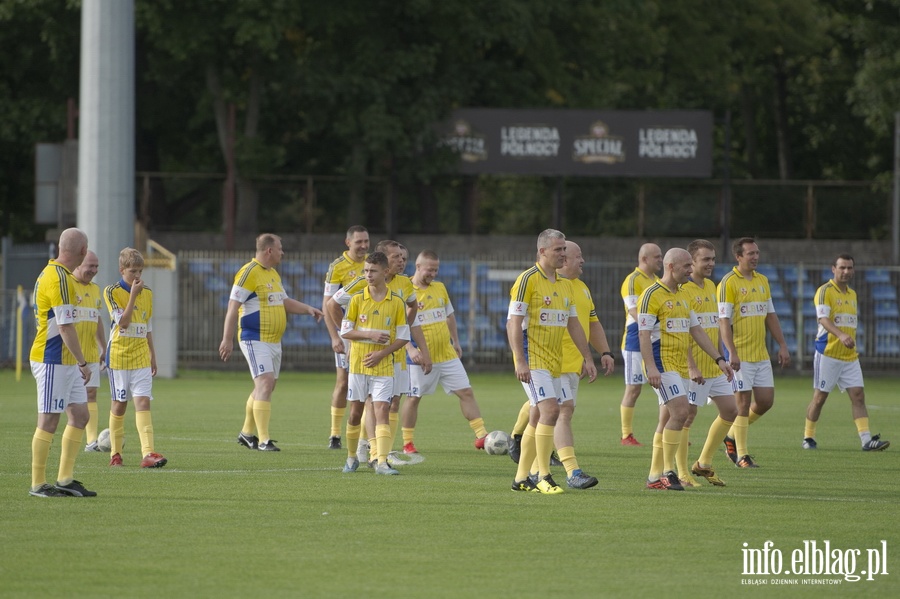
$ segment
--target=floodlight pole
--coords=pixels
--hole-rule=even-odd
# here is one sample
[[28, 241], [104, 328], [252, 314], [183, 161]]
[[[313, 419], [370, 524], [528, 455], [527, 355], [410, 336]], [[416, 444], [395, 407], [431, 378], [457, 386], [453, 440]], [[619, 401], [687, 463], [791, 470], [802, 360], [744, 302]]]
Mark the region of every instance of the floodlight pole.
[[895, 265], [900, 263], [900, 112], [895, 112], [895, 119], [894, 144], [894, 170], [893, 193], [892, 216], [892, 258]]

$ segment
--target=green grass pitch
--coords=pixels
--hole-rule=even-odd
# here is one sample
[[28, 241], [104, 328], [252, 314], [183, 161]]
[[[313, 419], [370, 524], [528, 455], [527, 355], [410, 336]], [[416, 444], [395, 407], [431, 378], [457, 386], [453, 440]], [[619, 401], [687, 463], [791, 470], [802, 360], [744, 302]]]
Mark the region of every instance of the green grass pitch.
[[[39, 597], [57, 594], [98, 597], [460, 597], [509, 595], [514, 597], [687, 596], [852, 595], [897, 596], [900, 586], [900, 483], [897, 445], [877, 454], [862, 453], [845, 394], [833, 393], [818, 424], [818, 451], [800, 449], [806, 405], [811, 395], [809, 376], [776, 378], [776, 407], [750, 429], [750, 450], [762, 468], [738, 471], [719, 451], [714, 465], [728, 486], [689, 489], [681, 493], [644, 490], [651, 448], [619, 446], [620, 373], [582, 388], [574, 424], [577, 454], [583, 470], [600, 478], [600, 486], [584, 491], [568, 489], [560, 496], [514, 493], [509, 487], [516, 468], [509, 458], [476, 451], [455, 397], [440, 394], [423, 399], [415, 441], [426, 461], [403, 468], [399, 477], [380, 477], [364, 467], [353, 476], [340, 473], [346, 453], [326, 450], [333, 374], [282, 373], [274, 398], [271, 429], [282, 453], [248, 451], [235, 443], [251, 383], [246, 373], [182, 372], [176, 380], [155, 380], [153, 411], [157, 450], [170, 458], [165, 469], [141, 471], [132, 405], [126, 417], [125, 468], [109, 469], [107, 454], [79, 454], [75, 476], [100, 495], [96, 498], [41, 499], [29, 496], [31, 439], [35, 422], [34, 382], [26, 368], [19, 383], [11, 370], [0, 371], [0, 482], [1, 596]], [[867, 549], [887, 546], [885, 574], [851, 583], [840, 576], [745, 576], [743, 548], [762, 549], [768, 539], [782, 554], [787, 569], [793, 552], [809, 540], [845, 552], [860, 549], [856, 572], [866, 568]], [[473, 375], [473, 386], [489, 430], [510, 430], [524, 395], [511, 373]], [[872, 431], [900, 444], [900, 403], [897, 379], [868, 378], [867, 391]], [[656, 397], [648, 387], [637, 404], [634, 433], [643, 443], [650, 443], [657, 415]], [[716, 409], [702, 408], [692, 429], [691, 462], [697, 457]], [[60, 426], [52, 449], [48, 477], [52, 483], [58, 466]], [[101, 429], [107, 427], [108, 390], [100, 388]], [[840, 580], [841, 584], [809, 585], [808, 579]], [[789, 589], [777, 582], [798, 582]]]

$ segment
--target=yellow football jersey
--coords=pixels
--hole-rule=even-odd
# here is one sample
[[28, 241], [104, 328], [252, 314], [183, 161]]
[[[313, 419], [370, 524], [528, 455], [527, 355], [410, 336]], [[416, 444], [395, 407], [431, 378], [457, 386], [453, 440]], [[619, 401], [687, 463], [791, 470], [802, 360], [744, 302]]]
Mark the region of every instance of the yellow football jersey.
[[[702, 328], [718, 350], [719, 346], [718, 309], [716, 295], [716, 286], [710, 279], [704, 278], [702, 288], [691, 278], [682, 287], [682, 291], [689, 297], [691, 309], [696, 315]], [[704, 378], [713, 378], [723, 374], [714, 359], [701, 349], [699, 345], [692, 341], [692, 355]]]
[[690, 299], [680, 287], [674, 292], [660, 282], [656, 282], [646, 289], [639, 299], [638, 312], [638, 326], [641, 331], [650, 331], [655, 365], [660, 372], [676, 372], [683, 378], [688, 378], [687, 354], [691, 337], [690, 328], [693, 324], [697, 324], [695, 315], [690, 308]]
[[[829, 318], [843, 332], [849, 335], [856, 341], [858, 321], [858, 311], [857, 294], [852, 288], [848, 287], [846, 292], [842, 292], [832, 279], [818, 288], [813, 300], [816, 310], [817, 318]], [[817, 352], [826, 356], [843, 361], [853, 361], [858, 359], [858, 353], [856, 348], [848, 348], [835, 336], [830, 333], [820, 324], [816, 335], [815, 346]]]
[[621, 349], [627, 351], [640, 351], [638, 335], [638, 327], [636, 322], [629, 312], [631, 308], [637, 308], [639, 297], [647, 287], [659, 280], [656, 275], [650, 276], [645, 273], [639, 268], [636, 269], [626, 277], [622, 284], [620, 292], [622, 297], [625, 311], [625, 327], [622, 340]]
[[254, 258], [237, 272], [229, 299], [240, 302], [239, 317], [238, 339], [242, 341], [260, 341], [268, 343], [280, 343], [287, 323], [284, 301], [287, 297], [279, 273], [273, 268], [266, 268]]
[[[586, 339], [590, 339], [590, 322], [599, 322], [590, 290], [581, 279], [570, 279], [574, 291], [576, 312], [580, 323], [585, 334]], [[566, 329], [563, 340], [563, 354], [561, 372], [566, 373], [581, 373], [585, 360]]]
[[129, 300], [131, 287], [122, 279], [118, 283], [105, 287], [104, 295], [111, 322], [111, 330], [107, 345], [107, 366], [115, 370], [132, 370], [150, 367], [151, 363], [147, 335], [152, 332], [152, 290], [146, 286], [136, 298], [129, 326], [123, 331], [119, 326], [119, 321]]
[[766, 346], [766, 330], [765, 319], [767, 314], [775, 311], [767, 278], [754, 270], [751, 280], [744, 278], [735, 267], [724, 276], [717, 287], [719, 318], [730, 318], [735, 348], [738, 352], [740, 360], [750, 362], [762, 361], [771, 359]]
[[459, 357], [453, 347], [447, 320], [454, 310], [444, 283], [433, 281], [428, 287], [416, 288], [418, 308], [416, 319], [423, 332], [433, 363], [446, 362]]
[[341, 256], [332, 262], [326, 274], [324, 286], [324, 296], [329, 297], [333, 296], [337, 290], [351, 282], [362, 275], [365, 263], [365, 256], [360, 262], [354, 262], [346, 250]]
[[77, 361], [65, 345], [59, 332], [59, 325], [72, 324], [76, 323], [74, 278], [67, 268], [55, 260], [50, 260], [37, 278], [34, 289], [34, 302], [33, 309], [36, 326], [36, 333], [30, 353], [30, 361], [51, 364], [76, 365]]
[[83, 284], [73, 277], [75, 293], [76, 327], [80, 344], [86, 361], [90, 363], [100, 362], [100, 351], [96, 339], [97, 329], [100, 324], [100, 316], [103, 302], [99, 286], [95, 283]]
[[[400, 297], [389, 290], [384, 299], [380, 301], [373, 300], [367, 286], [364, 290], [352, 296], [341, 328], [342, 334], [350, 330], [387, 332], [390, 337], [387, 346], [397, 339], [409, 340], [409, 330], [406, 319], [406, 306]], [[351, 340], [350, 363], [350, 373], [374, 376], [394, 376], [394, 355], [383, 358], [377, 366], [369, 368], [363, 364], [364, 357], [370, 353], [384, 348], [384, 346], [370, 341]]]
[[524, 316], [523, 325], [524, 352], [530, 369], [548, 370], [553, 377], [559, 377], [561, 373], [563, 336], [568, 325], [569, 318], [577, 317], [572, 284], [569, 280], [557, 276], [555, 282], [551, 282], [538, 263], [537, 264], [519, 275], [511, 290], [511, 299], [508, 316]]

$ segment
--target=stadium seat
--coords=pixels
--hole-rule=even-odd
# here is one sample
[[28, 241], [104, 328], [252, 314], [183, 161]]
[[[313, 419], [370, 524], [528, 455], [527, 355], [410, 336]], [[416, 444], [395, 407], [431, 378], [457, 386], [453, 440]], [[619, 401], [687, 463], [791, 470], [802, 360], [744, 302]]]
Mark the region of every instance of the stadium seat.
[[329, 262], [316, 261], [313, 265], [312, 269], [312, 273], [315, 277], [323, 280], [330, 266]]
[[794, 335], [796, 334], [796, 326], [793, 317], [782, 317], [779, 312], [779, 317], [780, 325], [785, 336], [789, 334]]
[[897, 296], [896, 290], [892, 285], [886, 284], [877, 284], [872, 287], [871, 292], [872, 299], [877, 301], [884, 300], [888, 300], [897, 301]]
[[773, 300], [785, 299], [785, 290], [780, 282], [770, 282], [770, 290]]
[[306, 340], [300, 331], [288, 329], [285, 333], [282, 338], [282, 344], [289, 347], [292, 346], [302, 346], [307, 344]]
[[469, 295], [471, 288], [470, 282], [466, 279], [454, 279], [444, 284], [447, 286], [448, 293], [453, 297], [457, 297], [461, 295]]
[[322, 293], [324, 289], [324, 279], [316, 278], [309, 276], [301, 277], [301, 282], [299, 288], [303, 293], [312, 293], [317, 292]]
[[778, 270], [775, 266], [769, 265], [765, 265], [761, 264], [757, 266], [756, 272], [765, 276], [770, 282], [775, 281], [780, 281], [780, 276]]
[[331, 339], [328, 333], [322, 329], [316, 329], [308, 332], [307, 335], [307, 341], [309, 345], [318, 346], [324, 346], [331, 347]]
[[880, 319], [875, 322], [874, 333], [879, 337], [893, 336], [900, 337], [900, 322], [895, 319]]
[[460, 266], [457, 262], [449, 261], [445, 261], [440, 263], [438, 275], [441, 279], [447, 281], [458, 279], [461, 275], [462, 270]]
[[481, 349], [488, 350], [502, 350], [508, 348], [508, 339], [498, 332], [491, 332], [484, 335], [481, 341]]
[[713, 279], [717, 282], [721, 281], [722, 278], [732, 270], [732, 266], [723, 264], [714, 266]]
[[303, 264], [297, 261], [287, 261], [282, 263], [280, 269], [282, 276], [301, 276], [306, 274], [306, 270]]
[[815, 307], [811, 299], [804, 299], [802, 302], [802, 315], [806, 318], [816, 318], [816, 312]]
[[453, 304], [455, 313], [457, 313], [457, 319], [461, 318], [459, 312], [467, 316], [470, 309], [470, 302], [467, 294], [459, 296], [456, 300], [451, 300]]
[[220, 265], [220, 270], [225, 276], [230, 277], [233, 281], [233, 278], [239, 269], [250, 260], [244, 260], [235, 258], [229, 259], [223, 260]]
[[798, 267], [791, 266], [782, 268], [782, 280], [783, 282], [792, 286], [799, 280], [806, 282], [809, 278], [806, 269]]
[[900, 310], [898, 310], [898, 306], [896, 301], [887, 300], [875, 301], [874, 314], [876, 318], [896, 318], [900, 317]]
[[189, 273], [197, 275], [211, 275], [215, 274], [215, 269], [211, 261], [205, 260], [190, 260], [187, 264]]
[[791, 319], [793, 314], [793, 310], [791, 302], [783, 298], [777, 299], [772, 298], [775, 308], [775, 312], [781, 320], [787, 319]]
[[804, 321], [804, 335], [810, 335], [815, 336], [817, 333], [819, 325], [817, 320], [813, 319], [806, 318]]
[[823, 283], [828, 281], [833, 278], [833, 273], [830, 267], [825, 267], [820, 271], [819, 276], [821, 282]]
[[900, 341], [895, 338], [885, 338], [876, 340], [875, 349], [875, 354], [881, 356], [893, 356], [900, 355]]
[[204, 285], [208, 291], [216, 293], [229, 292], [231, 289], [231, 284], [227, 282], [221, 277], [214, 275], [210, 275], [205, 278]]
[[510, 302], [508, 298], [502, 297], [491, 297], [488, 302], [487, 311], [492, 314], [507, 314]]
[[890, 273], [885, 269], [877, 269], [867, 269], [864, 276], [866, 283], [891, 283]]
[[483, 280], [478, 282], [477, 290], [479, 294], [492, 297], [495, 296], [502, 295], [502, 286], [499, 281], [487, 280]]

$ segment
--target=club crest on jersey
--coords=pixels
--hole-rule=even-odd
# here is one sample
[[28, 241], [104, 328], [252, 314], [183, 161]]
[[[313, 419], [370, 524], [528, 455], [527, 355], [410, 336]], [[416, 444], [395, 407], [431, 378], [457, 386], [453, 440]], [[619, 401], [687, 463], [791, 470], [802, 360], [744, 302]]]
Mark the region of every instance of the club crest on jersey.
[[76, 305], [79, 304], [81, 304], [83, 300], [83, 297], [77, 294], [75, 296], [75, 300]]
[[665, 304], [666, 308], [670, 310], [672, 310], [674, 306], [672, 301], [666, 301]]
[[741, 294], [742, 295], [747, 295], [748, 293], [748, 291], [746, 287], [742, 287], [738, 290]]
[[418, 304], [417, 305], [419, 310], [423, 310], [425, 305], [424, 302], [420, 301], [416, 303]]
[[552, 301], [551, 297], [547, 296], [546, 295], [543, 299], [544, 303], [548, 306], [550, 305]]
[[352, 278], [356, 278], [357, 276], [357, 272], [354, 270], [350, 270], [348, 273], [348, 277]]
[[698, 306], [702, 306], [703, 302], [703, 298], [702, 298], [699, 296], [698, 296], [694, 298], [694, 299], [697, 305]]
[[367, 315], [365, 314], [361, 314], [359, 318], [360, 322], [362, 323], [366, 323], [367, 321]]
[[270, 282], [265, 284], [268, 290], [273, 290], [274, 288], [273, 284]]

